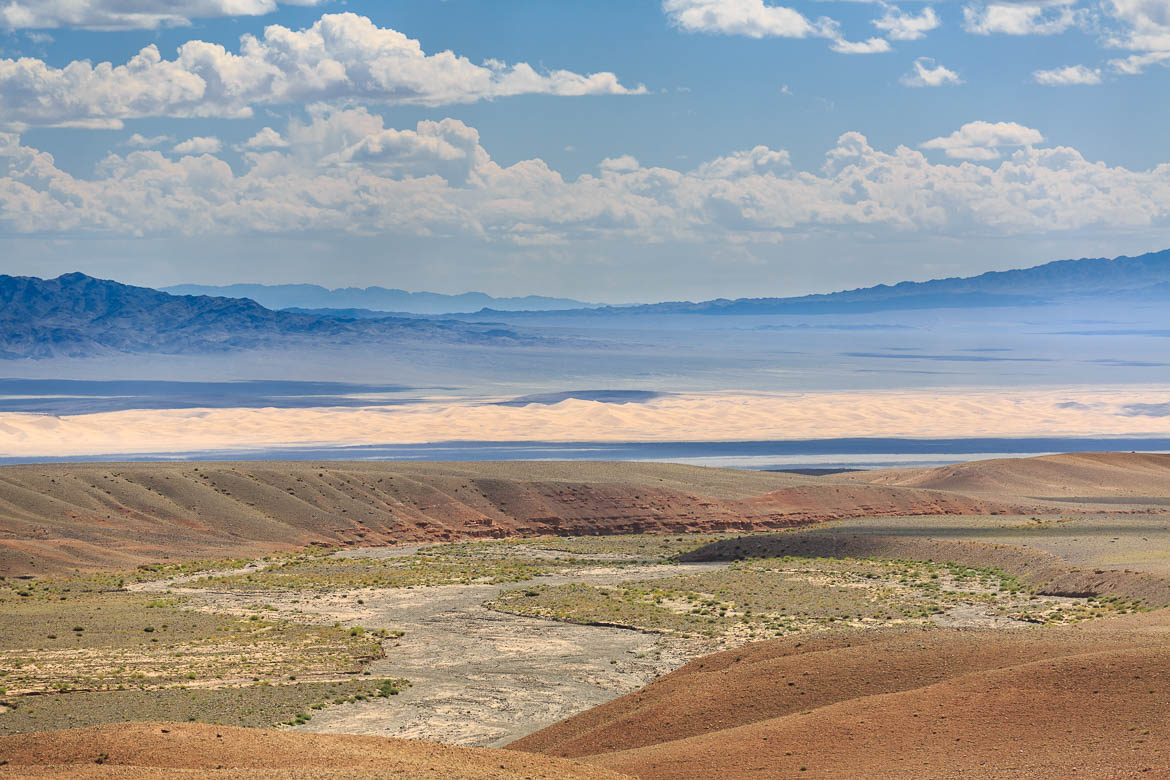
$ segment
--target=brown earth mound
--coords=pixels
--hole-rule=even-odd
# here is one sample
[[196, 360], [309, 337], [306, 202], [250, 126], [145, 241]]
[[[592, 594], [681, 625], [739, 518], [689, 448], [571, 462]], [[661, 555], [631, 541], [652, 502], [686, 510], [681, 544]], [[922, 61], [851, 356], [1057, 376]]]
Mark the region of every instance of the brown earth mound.
[[929, 490], [826, 481], [815, 477], [655, 464], [607, 463], [408, 463], [207, 462], [199, 463], [78, 464], [0, 467], [0, 575], [52, 574], [74, 569], [125, 568], [153, 561], [245, 556], [310, 545], [376, 545], [489, 537], [776, 529], [840, 517], [915, 514], [976, 514], [1011, 511], [1007, 505]]
[[1170, 747], [1170, 648], [1164, 640], [1170, 621], [1164, 611], [1113, 620], [1107, 624], [1046, 631], [987, 631], [925, 630], [860, 633], [773, 640], [698, 659], [640, 690], [517, 741], [508, 748], [576, 758], [645, 778], [710, 776], [957, 777], [1165, 777]]
[[216, 777], [247, 778], [271, 777], [290, 778], [434, 777], [443, 778], [620, 778], [628, 775], [565, 760], [510, 751], [464, 748], [417, 741], [346, 735], [320, 735], [197, 724], [132, 723], [73, 730], [0, 736], [0, 776], [29, 777], [120, 777], [143, 778], [182, 776], [201, 777], [213, 772]]
[[[854, 482], [950, 491], [1010, 501], [1044, 499], [1103, 505], [1132, 503], [1136, 505], [1149, 504], [1165, 506], [1170, 498], [1170, 455], [1134, 453], [1072, 453], [1030, 458], [992, 459], [925, 469], [901, 469], [855, 472], [839, 475], [839, 479]], [[1077, 499], [1106, 499], [1098, 502]]]

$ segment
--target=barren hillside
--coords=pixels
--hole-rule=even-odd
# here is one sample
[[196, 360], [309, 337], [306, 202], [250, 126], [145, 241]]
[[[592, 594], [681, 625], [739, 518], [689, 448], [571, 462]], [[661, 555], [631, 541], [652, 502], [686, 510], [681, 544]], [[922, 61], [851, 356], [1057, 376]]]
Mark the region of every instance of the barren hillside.
[[793, 526], [839, 517], [915, 514], [972, 514], [1009, 510], [996, 503], [929, 490], [828, 481], [812, 477], [655, 464], [567, 462], [418, 464], [414, 463], [205, 462], [201, 463], [73, 464], [18, 466], [0, 468], [0, 575], [42, 574], [74, 569], [131, 567], [145, 562], [247, 555], [308, 545], [367, 545], [523, 535], [760, 530]]
[[1144, 504], [1165, 505], [1170, 497], [1170, 455], [1142, 453], [1071, 453], [1029, 458], [991, 459], [925, 469], [897, 469], [859, 472], [841, 475], [844, 480], [864, 483], [943, 490], [1013, 501], [1043, 499], [1105, 505]]
[[896, 631], [773, 640], [699, 659], [642, 689], [513, 743], [509, 748], [572, 757], [646, 778], [681, 778], [716, 772], [723, 777], [789, 776], [836, 777], [1151, 777], [1164, 770], [1170, 714], [1163, 702], [1170, 693], [1169, 651], [1162, 638], [1170, 621], [1164, 611], [1058, 631]]

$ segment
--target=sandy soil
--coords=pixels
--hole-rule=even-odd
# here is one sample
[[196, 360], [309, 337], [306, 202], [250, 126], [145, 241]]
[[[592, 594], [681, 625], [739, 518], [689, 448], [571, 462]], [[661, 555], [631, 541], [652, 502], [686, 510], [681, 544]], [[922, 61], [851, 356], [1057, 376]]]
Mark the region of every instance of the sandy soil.
[[417, 777], [470, 778], [618, 778], [626, 775], [570, 761], [507, 751], [470, 749], [410, 741], [358, 736], [318, 735], [184, 723], [137, 723], [64, 731], [0, 737], [0, 777], [109, 778], [199, 777], [254, 778], [316, 778]]

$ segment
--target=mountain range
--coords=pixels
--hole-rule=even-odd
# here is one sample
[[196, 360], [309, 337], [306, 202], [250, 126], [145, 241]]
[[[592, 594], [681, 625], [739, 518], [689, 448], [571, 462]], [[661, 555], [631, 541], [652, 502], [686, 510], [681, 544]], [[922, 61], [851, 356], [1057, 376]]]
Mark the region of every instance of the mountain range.
[[428, 292], [411, 292], [374, 286], [363, 288], [354, 287], [333, 289], [311, 284], [237, 284], [218, 286], [183, 284], [159, 289], [175, 295], [201, 295], [250, 299], [270, 309], [335, 310], [369, 310], [410, 314], [439, 314], [476, 311], [484, 308], [502, 311], [584, 309], [598, 306], [571, 299], [539, 296], [495, 298], [480, 291], [451, 295]]
[[518, 343], [541, 341], [490, 325], [430, 319], [391, 317], [364, 320], [274, 311], [246, 298], [179, 295], [94, 278], [80, 273], [69, 273], [54, 279], [0, 275], [0, 358], [82, 357], [111, 352], [198, 353], [308, 344], [323, 346], [338, 344], [387, 344], [407, 341], [485, 344]]
[[[523, 334], [499, 325], [499, 321], [550, 314], [599, 318], [649, 314], [749, 315], [842, 314], [882, 311], [994, 307], [1024, 307], [1073, 302], [1108, 302], [1146, 306], [1170, 300], [1170, 249], [1133, 258], [1064, 260], [1021, 270], [987, 273], [973, 277], [902, 283], [791, 298], [749, 298], [560, 310], [503, 311], [484, 308], [469, 314], [399, 316], [362, 308], [314, 310], [273, 310], [250, 298], [178, 294], [70, 273], [54, 279], [0, 275], [0, 358], [78, 357], [106, 353], [193, 353], [279, 347], [392, 344], [401, 342], [480, 345], [553, 343], [534, 328]], [[566, 300], [531, 297], [498, 300], [562, 302]], [[269, 287], [322, 289], [311, 285]]]
[[[779, 315], [854, 314], [884, 311], [938, 309], [1039, 306], [1085, 298], [1154, 301], [1170, 298], [1170, 249], [1134, 257], [1094, 258], [1056, 261], [1024, 269], [989, 272], [971, 277], [957, 277], [918, 282], [906, 282], [795, 297], [716, 299], [697, 302], [670, 302], [618, 307], [610, 306], [577, 310], [572, 313], [592, 317], [638, 314]], [[490, 315], [500, 312], [495, 310], [483, 310], [477, 314]]]

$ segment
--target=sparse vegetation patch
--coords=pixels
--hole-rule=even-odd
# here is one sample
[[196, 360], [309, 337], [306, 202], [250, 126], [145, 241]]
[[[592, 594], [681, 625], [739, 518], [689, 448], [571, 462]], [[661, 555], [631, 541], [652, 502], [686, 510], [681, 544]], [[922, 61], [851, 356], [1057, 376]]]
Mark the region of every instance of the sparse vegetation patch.
[[904, 560], [787, 557], [741, 561], [719, 571], [606, 586], [578, 584], [533, 587], [507, 591], [488, 604], [495, 609], [516, 614], [590, 624], [618, 625], [650, 631], [696, 636], [759, 639], [832, 627], [854, 627], [931, 622], [958, 608], [975, 607], [988, 616], [1040, 624], [1062, 624], [1139, 608], [1115, 599], [1039, 597], [1017, 579], [998, 570]]
[[375, 588], [423, 587], [456, 584], [495, 584], [521, 582], [543, 575], [591, 565], [617, 567], [649, 563], [659, 563], [722, 537], [713, 535], [632, 535], [628, 536], [567, 537], [465, 542], [424, 547], [411, 555], [395, 557], [337, 557], [324, 550], [315, 550], [277, 560], [271, 566], [253, 571], [202, 578], [195, 586], [239, 590], [303, 590], [330, 591]]

